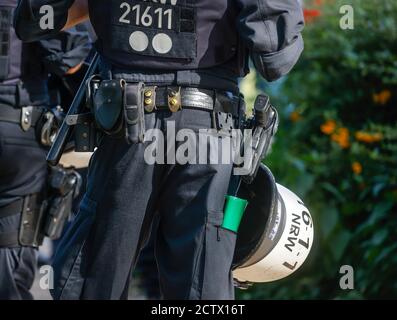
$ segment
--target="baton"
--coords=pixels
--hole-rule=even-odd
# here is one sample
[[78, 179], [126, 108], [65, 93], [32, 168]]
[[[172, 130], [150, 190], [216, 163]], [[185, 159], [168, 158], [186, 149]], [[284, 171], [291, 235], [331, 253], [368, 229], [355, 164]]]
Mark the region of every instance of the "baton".
[[100, 54], [96, 53], [86, 73], [74, 98], [63, 122], [56, 137], [56, 138], [49, 151], [46, 159], [49, 165], [54, 166], [58, 164], [66, 146], [72, 134], [72, 127], [68, 123], [68, 117], [80, 114], [84, 106], [82, 102], [85, 96], [85, 89], [86, 83], [89, 79], [95, 73], [99, 63], [99, 55]]

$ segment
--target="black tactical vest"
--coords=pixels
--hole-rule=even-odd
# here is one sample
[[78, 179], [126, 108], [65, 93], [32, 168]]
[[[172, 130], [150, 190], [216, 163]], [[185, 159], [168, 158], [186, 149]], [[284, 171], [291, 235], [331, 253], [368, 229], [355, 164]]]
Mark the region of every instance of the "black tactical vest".
[[17, 5], [18, 0], [1, 0], [0, 3], [0, 105], [5, 104], [17, 107], [28, 105], [38, 105], [46, 102], [47, 88], [46, 84], [47, 76], [40, 62], [40, 57], [35, 44], [24, 44], [17, 38], [12, 24], [13, 18], [13, 12]]
[[237, 76], [244, 73], [245, 57], [241, 54], [239, 39], [236, 27], [238, 12], [235, 1], [229, 0], [89, 0], [90, 18], [98, 37], [97, 48], [110, 63], [119, 67], [126, 67], [132, 69], [159, 70], [194, 70], [214, 67], [227, 63]]

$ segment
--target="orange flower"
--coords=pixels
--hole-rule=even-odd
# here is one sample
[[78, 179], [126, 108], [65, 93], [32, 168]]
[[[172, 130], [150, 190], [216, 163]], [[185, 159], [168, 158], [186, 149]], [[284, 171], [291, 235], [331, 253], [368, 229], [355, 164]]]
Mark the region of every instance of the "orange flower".
[[375, 143], [380, 141], [383, 140], [383, 135], [380, 133], [370, 133], [362, 131], [358, 131], [357, 133], [356, 131], [355, 137], [357, 141], [362, 142], [369, 144]]
[[302, 116], [297, 112], [295, 111], [291, 113], [290, 116], [290, 120], [293, 122], [297, 122], [301, 120], [302, 118]]
[[332, 134], [331, 139], [333, 141], [339, 144], [339, 146], [343, 149], [345, 149], [349, 147], [350, 145], [350, 139], [349, 130], [346, 128], [339, 128], [336, 133]]
[[309, 23], [313, 21], [320, 16], [321, 16], [321, 11], [316, 9], [305, 9], [304, 12], [304, 17], [306, 22]]
[[336, 128], [336, 122], [333, 120], [328, 120], [320, 127], [322, 132], [327, 135], [330, 135], [335, 132]]
[[390, 90], [384, 90], [377, 94], [375, 93], [372, 98], [374, 103], [380, 105], [384, 105], [388, 103], [391, 98], [392, 94]]
[[362, 165], [360, 165], [362, 164], [356, 161], [352, 163], [352, 172], [353, 170], [354, 174], [359, 175], [362, 173], [363, 169]]

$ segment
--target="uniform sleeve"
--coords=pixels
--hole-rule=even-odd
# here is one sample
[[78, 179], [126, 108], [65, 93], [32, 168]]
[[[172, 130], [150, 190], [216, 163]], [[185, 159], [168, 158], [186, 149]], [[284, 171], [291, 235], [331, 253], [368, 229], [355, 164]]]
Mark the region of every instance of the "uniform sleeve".
[[[31, 42], [52, 36], [60, 32], [67, 22], [68, 12], [69, 8], [74, 4], [74, 0], [19, 0], [18, 5], [15, 11], [14, 20], [14, 26], [17, 36], [22, 40], [26, 42]], [[41, 12], [39, 11], [46, 5], [53, 7], [54, 17], [54, 29], [42, 28], [40, 25], [41, 18], [45, 15], [45, 11]]]
[[237, 0], [240, 7], [240, 12], [238, 20], [238, 29], [241, 37], [250, 51], [251, 57], [256, 68], [264, 78], [270, 81], [276, 80], [290, 71], [296, 63], [299, 58], [304, 46], [301, 34], [304, 26], [303, 10], [298, 0]]
[[88, 33], [83, 31], [78, 31], [74, 28], [62, 32], [51, 38], [37, 42], [39, 52], [42, 57], [42, 61], [47, 71], [54, 74], [61, 76], [65, 75], [67, 71], [85, 61], [90, 52], [91, 46]]

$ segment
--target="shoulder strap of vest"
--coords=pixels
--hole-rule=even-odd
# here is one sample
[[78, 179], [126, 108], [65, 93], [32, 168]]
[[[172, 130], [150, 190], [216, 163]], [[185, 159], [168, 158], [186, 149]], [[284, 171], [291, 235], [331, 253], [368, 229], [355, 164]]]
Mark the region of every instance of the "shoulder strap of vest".
[[10, 36], [12, 16], [12, 7], [4, 7], [0, 6], [0, 80], [4, 80], [8, 77], [9, 69], [9, 63], [10, 41]]

